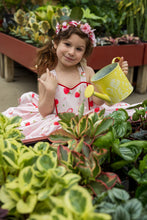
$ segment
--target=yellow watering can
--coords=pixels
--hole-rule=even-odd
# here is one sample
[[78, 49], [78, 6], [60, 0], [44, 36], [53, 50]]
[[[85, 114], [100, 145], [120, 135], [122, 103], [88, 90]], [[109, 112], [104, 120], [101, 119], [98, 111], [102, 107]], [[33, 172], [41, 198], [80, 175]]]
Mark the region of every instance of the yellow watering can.
[[106, 101], [108, 105], [112, 105], [121, 101], [128, 97], [132, 92], [133, 90], [133, 88], [126, 76], [122, 70], [118, 62], [114, 62], [116, 61], [116, 59], [120, 60], [120, 57], [115, 57], [112, 61], [112, 63], [106, 66], [100, 70], [91, 78], [91, 82], [95, 85], [99, 92], [95, 92], [94, 90], [94, 86], [93, 85], [89, 85], [85, 90], [85, 97], [88, 98], [92, 96], [93, 95], [97, 97]]

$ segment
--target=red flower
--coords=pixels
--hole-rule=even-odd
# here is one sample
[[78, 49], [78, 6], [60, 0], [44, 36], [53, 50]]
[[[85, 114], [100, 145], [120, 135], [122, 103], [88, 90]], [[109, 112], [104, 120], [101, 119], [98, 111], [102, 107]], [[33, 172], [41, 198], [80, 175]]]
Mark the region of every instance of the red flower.
[[27, 126], [31, 125], [30, 124], [30, 122], [28, 122], [24, 125]]
[[117, 111], [120, 109], [118, 108], [114, 109]]
[[54, 125], [59, 125], [59, 122], [54, 122]]
[[65, 87], [64, 89], [64, 93], [67, 94], [71, 91], [69, 89]]
[[98, 107], [94, 109], [95, 112], [99, 112], [100, 108]]
[[76, 98], [80, 97], [80, 93], [78, 92], [76, 92], [75, 95]]

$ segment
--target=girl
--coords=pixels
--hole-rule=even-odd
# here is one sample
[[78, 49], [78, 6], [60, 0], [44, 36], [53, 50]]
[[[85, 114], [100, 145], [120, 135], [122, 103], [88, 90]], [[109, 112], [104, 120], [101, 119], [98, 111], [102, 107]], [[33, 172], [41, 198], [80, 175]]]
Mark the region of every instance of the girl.
[[[26, 139], [34, 138], [48, 135], [53, 131], [60, 127], [58, 122], [59, 118], [57, 116], [59, 112], [71, 112], [78, 113], [79, 106], [84, 102], [85, 110], [85, 114], [91, 111], [98, 111], [105, 108], [107, 114], [115, 110], [117, 105], [110, 107], [104, 104], [103, 100], [94, 97], [87, 99], [84, 95], [85, 88], [91, 83], [91, 77], [95, 74], [93, 70], [86, 65], [85, 59], [91, 54], [92, 50], [96, 43], [94, 32], [88, 24], [83, 24], [80, 22], [71, 21], [56, 25], [56, 35], [53, 40], [38, 51], [37, 60], [37, 71], [40, 76], [38, 79], [39, 85], [39, 96], [32, 92], [26, 93], [21, 96], [19, 106], [9, 109], [3, 113], [8, 117], [18, 115], [22, 117], [21, 129]], [[126, 75], [128, 72], [128, 63], [121, 56], [120, 65]], [[121, 107], [128, 104], [117, 104]]]

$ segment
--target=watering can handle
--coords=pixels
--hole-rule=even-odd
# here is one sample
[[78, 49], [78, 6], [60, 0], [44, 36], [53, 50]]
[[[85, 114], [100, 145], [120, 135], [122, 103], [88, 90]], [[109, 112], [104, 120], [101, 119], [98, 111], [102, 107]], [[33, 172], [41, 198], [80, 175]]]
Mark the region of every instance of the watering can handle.
[[120, 60], [122, 58], [118, 57], [114, 57], [112, 60], [112, 63], [115, 63], [117, 61], [115, 60]]

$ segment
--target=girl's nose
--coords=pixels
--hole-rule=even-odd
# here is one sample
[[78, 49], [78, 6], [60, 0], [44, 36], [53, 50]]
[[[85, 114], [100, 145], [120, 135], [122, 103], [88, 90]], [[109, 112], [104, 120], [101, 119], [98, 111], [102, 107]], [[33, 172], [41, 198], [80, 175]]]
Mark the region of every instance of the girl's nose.
[[72, 55], [74, 55], [75, 50], [74, 47], [71, 47], [69, 50], [69, 54]]

